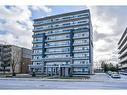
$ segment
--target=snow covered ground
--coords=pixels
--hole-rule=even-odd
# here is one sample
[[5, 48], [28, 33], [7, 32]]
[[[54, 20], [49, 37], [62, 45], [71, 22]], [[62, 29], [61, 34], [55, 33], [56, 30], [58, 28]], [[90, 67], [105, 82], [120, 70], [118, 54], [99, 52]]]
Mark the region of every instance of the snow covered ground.
[[0, 89], [110, 89], [108, 90], [113, 89], [127, 89], [127, 76], [121, 75], [121, 79], [113, 79], [106, 74], [102, 73], [98, 74], [96, 74], [91, 77], [90, 81], [66, 81], [62, 80], [64, 81], [54, 80], [43, 80], [35, 79], [31, 79], [25, 78], [27, 79], [19, 78], [21, 79], [16, 78], [12, 79], [13, 78], [8, 79], [10, 78], [6, 79], [0, 78]]

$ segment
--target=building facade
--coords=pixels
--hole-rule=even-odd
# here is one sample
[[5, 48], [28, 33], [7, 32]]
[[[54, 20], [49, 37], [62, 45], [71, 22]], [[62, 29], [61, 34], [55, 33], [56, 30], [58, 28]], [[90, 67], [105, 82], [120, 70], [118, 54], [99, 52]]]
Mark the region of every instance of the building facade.
[[32, 54], [32, 50], [20, 47], [13, 45], [5, 45], [1, 44], [0, 47], [0, 70], [1, 72], [6, 71], [4, 72], [12, 73], [12, 60], [14, 60], [16, 65], [15, 66], [15, 73], [29, 73], [29, 69], [28, 65], [32, 64], [31, 63]]
[[123, 73], [127, 73], [127, 27], [126, 29], [122, 35], [118, 43], [118, 48], [119, 60], [119, 64], [120, 68], [119, 66], [121, 72]]
[[67, 13], [51, 16], [42, 18], [34, 19], [34, 22], [33, 27], [34, 25], [33, 34], [33, 45], [32, 50], [33, 48], [32, 61], [32, 65], [30, 65], [30, 72], [34, 72], [38, 74], [50, 75], [69, 76], [80, 76], [88, 74], [92, 74], [93, 70], [93, 37], [91, 20], [90, 11], [88, 10], [82, 10], [80, 11], [79, 11]]

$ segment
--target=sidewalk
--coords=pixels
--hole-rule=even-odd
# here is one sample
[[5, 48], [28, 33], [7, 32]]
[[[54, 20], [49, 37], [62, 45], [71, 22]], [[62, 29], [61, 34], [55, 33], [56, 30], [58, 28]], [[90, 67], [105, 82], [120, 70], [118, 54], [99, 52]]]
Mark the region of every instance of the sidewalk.
[[[31, 81], [57, 81], [66, 82], [64, 81], [69, 82], [126, 82], [127, 84], [127, 75], [125, 78], [117, 79], [113, 79], [106, 74], [105, 73], [102, 73], [98, 74], [92, 75], [91, 74], [90, 79], [68, 79], [54, 78], [51, 79], [50, 77], [40, 77], [42, 76], [33, 77], [30, 75], [26, 74], [22, 74], [18, 75], [18, 73], [16, 77], [6, 77], [8, 78], [4, 77], [0, 77], [0, 80], [16, 80]], [[28, 77], [23, 77], [23, 76], [27, 76]]]

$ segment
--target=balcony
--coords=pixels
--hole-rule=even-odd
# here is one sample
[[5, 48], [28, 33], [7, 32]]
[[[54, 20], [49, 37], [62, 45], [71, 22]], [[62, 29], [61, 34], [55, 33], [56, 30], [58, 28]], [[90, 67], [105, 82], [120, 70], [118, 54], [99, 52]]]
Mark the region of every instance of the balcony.
[[79, 50], [77, 51], [73, 51], [73, 53], [89, 53], [89, 50], [85, 51], [87, 50]]
[[46, 42], [52, 42], [61, 41], [70, 40], [70, 38], [61, 38], [59, 39], [54, 39], [48, 40], [47, 38]]
[[120, 60], [119, 62], [121, 63], [125, 61], [127, 61], [127, 56], [121, 59]]
[[42, 68], [44, 66], [41, 64], [39, 65], [29, 65], [29, 68]]
[[125, 68], [127, 68], [127, 64], [123, 64], [120, 68], [119, 66], [120, 69]]
[[42, 55], [42, 53], [32, 53], [32, 55]]
[[72, 59], [76, 60], [89, 60], [89, 58], [81, 57], [76, 57]]
[[51, 33], [46, 33], [47, 36], [57, 35], [66, 34], [70, 33], [70, 30], [64, 30], [62, 31], [54, 31]]
[[61, 54], [67, 54], [71, 52], [62, 51], [60, 52], [45, 52], [45, 54], [49, 55], [52, 54], [50, 55]]
[[127, 54], [127, 49], [125, 49], [119, 56], [120, 59], [123, 55]]
[[73, 37], [74, 40], [79, 39], [89, 39], [89, 37], [77, 36], [79, 37]]
[[42, 43], [44, 41], [40, 40], [35, 40], [31, 43], [35, 44], [33, 43]]
[[43, 35], [41, 34], [35, 34], [31, 36], [34, 38], [39, 37], [43, 37]]
[[[70, 33], [71, 29], [67, 29], [69, 30], [58, 31], [54, 31], [49, 33], [46, 33], [47, 36], [57, 35], [66, 34]], [[74, 32], [75, 33], [82, 32], [86, 31], [84, 32], [89, 32], [89, 30], [85, 28], [80, 28], [78, 29], [74, 29], [73, 33]]]
[[47, 46], [49, 45], [45, 46], [45, 48], [56, 48], [65, 47], [69, 47], [71, 45], [67, 44], [69, 45], [51, 45]]
[[33, 32], [38, 31], [44, 31], [56, 29], [62, 28], [60, 29], [65, 28], [74, 27], [79, 26], [83, 26], [83, 24], [85, 28], [89, 29], [89, 23], [84, 23], [86, 24], [82, 23], [78, 23], [80, 24], [71, 24], [67, 26], [59, 25], [59, 28], [58, 26], [56, 27], [48, 28], [38, 29], [34, 29]]
[[41, 46], [37, 46], [39, 47], [32, 47], [32, 49], [42, 49], [44, 47]]
[[77, 15], [76, 16], [72, 16], [69, 18], [70, 17], [65, 17], [59, 18], [55, 20], [46, 21], [44, 22], [45, 21], [38, 23], [34, 23], [34, 26], [43, 25], [57, 23], [64, 22], [72, 20], [85, 19], [87, 19], [89, 15], [88, 13], [85, 14], [81, 16]]
[[39, 62], [43, 60], [41, 59], [34, 59], [33, 57], [32, 61], [37, 62]]
[[127, 49], [127, 40], [122, 47], [121, 45], [121, 48], [120, 48], [118, 53], [120, 54], [122, 50], [123, 51], [126, 47]]
[[74, 43], [73, 46], [89, 46], [89, 43]]
[[123, 42], [125, 43], [126, 40], [125, 39], [127, 36], [127, 32], [124, 37], [122, 39], [119, 45], [118, 44], [118, 48], [119, 50]]

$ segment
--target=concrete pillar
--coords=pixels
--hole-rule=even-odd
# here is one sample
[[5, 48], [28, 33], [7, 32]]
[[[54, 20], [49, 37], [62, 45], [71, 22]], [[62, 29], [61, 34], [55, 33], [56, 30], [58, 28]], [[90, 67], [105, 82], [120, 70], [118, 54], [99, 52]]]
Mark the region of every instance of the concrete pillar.
[[53, 67], [51, 67], [51, 76], [53, 76]]
[[65, 68], [63, 67], [61, 68], [62, 72], [62, 75], [64, 78], [65, 74]]
[[46, 67], [46, 74], [48, 77], [48, 67]]
[[61, 75], [61, 68], [59, 64], [58, 70], [59, 78]]
[[41, 73], [44, 74], [44, 61], [42, 59], [42, 64]]
[[69, 76], [69, 70], [67, 66], [65, 69], [65, 75], [66, 77]]

